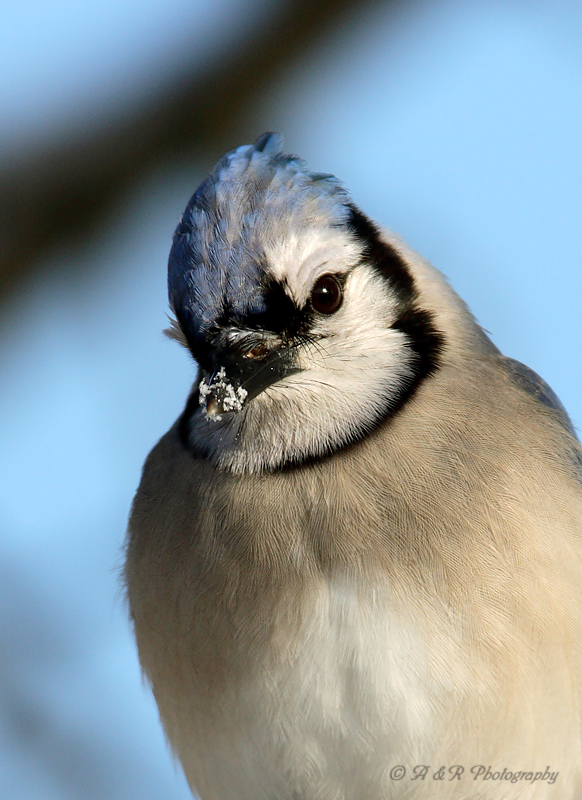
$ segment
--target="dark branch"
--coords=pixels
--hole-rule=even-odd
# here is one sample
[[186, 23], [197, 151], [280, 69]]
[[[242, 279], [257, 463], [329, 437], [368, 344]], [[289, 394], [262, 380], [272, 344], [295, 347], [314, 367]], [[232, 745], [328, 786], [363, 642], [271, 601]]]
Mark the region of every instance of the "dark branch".
[[210, 159], [237, 144], [236, 134], [255, 137], [258, 131], [241, 131], [241, 118], [249, 118], [248, 112], [270, 80], [306, 51], [344, 15], [379, 0], [286, 0], [269, 25], [258, 26], [255, 34], [247, 32], [239, 50], [230, 52], [206, 73], [189, 75], [177, 81], [166, 95], [154, 97], [131, 115], [113, 121], [109, 126], [102, 124], [84, 136], [78, 130], [75, 137], [61, 139], [48, 150], [31, 154], [17, 165], [3, 165], [4, 174], [0, 186], [0, 297], [44, 255], [66, 241], [95, 229], [121, 192], [128, 188], [142, 172], [179, 152], [210, 150]]

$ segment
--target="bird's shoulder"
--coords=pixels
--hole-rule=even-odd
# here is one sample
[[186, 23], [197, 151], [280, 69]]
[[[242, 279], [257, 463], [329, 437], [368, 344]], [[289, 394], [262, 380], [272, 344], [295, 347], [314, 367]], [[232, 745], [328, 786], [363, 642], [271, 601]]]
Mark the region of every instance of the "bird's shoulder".
[[505, 356], [500, 356], [500, 362], [515, 387], [528, 395], [539, 404], [540, 408], [550, 409], [554, 413], [555, 417], [566, 430], [577, 438], [576, 430], [564, 406], [557, 395], [545, 380], [532, 369], [515, 359]]

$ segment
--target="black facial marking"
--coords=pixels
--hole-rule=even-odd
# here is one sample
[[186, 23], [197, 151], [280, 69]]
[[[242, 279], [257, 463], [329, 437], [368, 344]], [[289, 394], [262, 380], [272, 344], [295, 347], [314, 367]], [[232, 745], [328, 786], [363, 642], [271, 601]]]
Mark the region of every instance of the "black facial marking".
[[281, 335], [286, 339], [291, 339], [308, 331], [312, 323], [313, 313], [309, 307], [299, 308], [286, 292], [283, 284], [274, 280], [270, 280], [264, 283], [263, 293], [265, 310], [257, 313], [247, 313], [242, 318], [231, 317], [231, 322], [247, 328], [262, 330]]
[[[372, 265], [392, 287], [396, 291], [399, 301], [399, 309], [398, 316], [392, 327], [405, 333], [409, 340], [409, 346], [416, 355], [415, 372], [415, 380], [406, 390], [399, 402], [398, 408], [408, 399], [422, 380], [438, 368], [441, 354], [445, 344], [444, 335], [435, 328], [433, 316], [428, 310], [420, 308], [418, 304], [418, 293], [415, 286], [414, 279], [405, 262], [394, 248], [382, 240], [378, 227], [355, 206], [351, 204], [348, 227], [364, 245], [362, 260]], [[389, 412], [394, 413], [396, 409], [392, 408]]]
[[398, 293], [403, 309], [411, 306], [417, 298], [413, 277], [410, 273], [407, 266], [395, 249], [386, 243], [382, 241], [378, 227], [355, 206], [351, 203], [349, 207], [348, 229], [365, 245], [362, 260], [372, 264]]
[[[350, 203], [347, 227], [363, 246], [362, 261], [371, 265], [382, 278], [388, 282], [398, 301], [397, 316], [391, 327], [406, 334], [409, 349], [413, 354], [413, 376], [397, 397], [392, 398], [383, 415], [374, 423], [362, 429], [355, 438], [339, 449], [343, 451], [356, 447], [366, 436], [371, 436], [401, 410], [416, 392], [423, 381], [439, 368], [441, 355], [446, 345], [445, 335], [436, 328], [433, 314], [420, 306], [418, 293], [413, 276], [404, 260], [395, 248], [383, 241], [379, 228], [355, 206]], [[242, 316], [225, 306], [220, 317], [216, 322], [217, 330], [231, 325], [272, 332], [289, 341], [308, 337], [316, 315], [310, 301], [300, 309], [286, 292], [284, 284], [269, 278], [263, 287], [264, 310]], [[210, 370], [211, 339], [214, 331], [208, 331], [207, 336], [200, 339], [187, 338], [193, 356], [203, 369]], [[184, 446], [189, 450], [189, 422], [199, 403], [197, 387], [189, 398], [179, 423], [179, 435]], [[339, 451], [335, 446], [321, 454], [312, 456], [299, 456], [283, 463], [277, 469], [286, 470], [321, 462]], [[178, 319], [185, 333], [190, 326], [183, 324], [178, 312]], [[337, 276], [341, 287], [347, 276]]]
[[[411, 307], [402, 312], [392, 327], [403, 332], [408, 336], [411, 348], [416, 355], [417, 359], [414, 366], [415, 370], [416, 384], [438, 369], [441, 354], [444, 348], [444, 335], [434, 328], [432, 315], [428, 310]], [[415, 387], [415, 385], [408, 390], [407, 397], [411, 394]]]
[[[372, 265], [396, 292], [399, 300], [398, 316], [392, 327], [406, 334], [410, 348], [415, 356], [413, 378], [391, 402], [381, 417], [371, 426], [361, 430], [360, 435], [339, 449], [343, 452], [356, 447], [363, 438], [371, 435], [400, 411], [415, 393], [423, 381], [439, 368], [441, 354], [445, 346], [445, 337], [435, 326], [432, 313], [418, 305], [418, 294], [413, 277], [404, 261], [395, 249], [382, 240], [379, 229], [356, 206], [350, 205], [348, 227], [364, 246], [362, 260]], [[338, 448], [331, 447], [323, 453], [313, 456], [289, 459], [279, 467], [284, 471], [317, 464], [338, 452]]]
[[206, 372], [211, 372], [213, 368], [213, 355], [216, 346], [215, 339], [221, 332], [230, 327], [274, 333], [280, 336], [284, 342], [292, 342], [308, 334], [313, 322], [314, 312], [310, 304], [300, 309], [286, 292], [283, 284], [272, 279], [266, 280], [262, 290], [263, 300], [261, 311], [240, 313], [233, 309], [226, 298], [222, 297], [222, 307], [212, 326], [203, 332], [198, 333], [195, 326], [188, 317], [189, 308], [182, 306], [175, 308], [176, 318], [186, 338], [190, 352], [197, 364]]

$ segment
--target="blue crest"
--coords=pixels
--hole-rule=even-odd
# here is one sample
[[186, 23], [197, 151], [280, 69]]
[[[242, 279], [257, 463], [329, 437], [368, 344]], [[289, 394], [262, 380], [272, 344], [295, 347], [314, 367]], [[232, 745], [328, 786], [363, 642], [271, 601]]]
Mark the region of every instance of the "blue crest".
[[210, 175], [198, 188], [188, 204], [175, 233], [168, 266], [168, 286], [170, 303], [187, 338], [192, 342], [202, 340], [217, 325], [243, 320], [250, 315], [259, 315], [265, 311], [265, 291], [268, 280], [268, 266], [262, 246], [264, 240], [284, 237], [290, 229], [298, 231], [316, 221], [337, 227], [346, 223], [348, 196], [335, 176], [309, 171], [303, 160], [281, 152], [283, 140], [278, 133], [265, 133], [252, 145], [245, 145], [229, 152], [218, 162]]

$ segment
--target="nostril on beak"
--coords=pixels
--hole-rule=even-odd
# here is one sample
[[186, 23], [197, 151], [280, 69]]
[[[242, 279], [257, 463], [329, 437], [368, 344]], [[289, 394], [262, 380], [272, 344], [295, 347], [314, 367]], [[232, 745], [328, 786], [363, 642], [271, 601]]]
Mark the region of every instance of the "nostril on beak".
[[206, 412], [207, 416], [212, 417], [217, 416], [222, 410], [219, 402], [215, 397], [211, 397], [206, 400]]
[[258, 344], [249, 351], [245, 353], [243, 357], [247, 359], [261, 358], [267, 355], [270, 351], [268, 347], [264, 344]]

